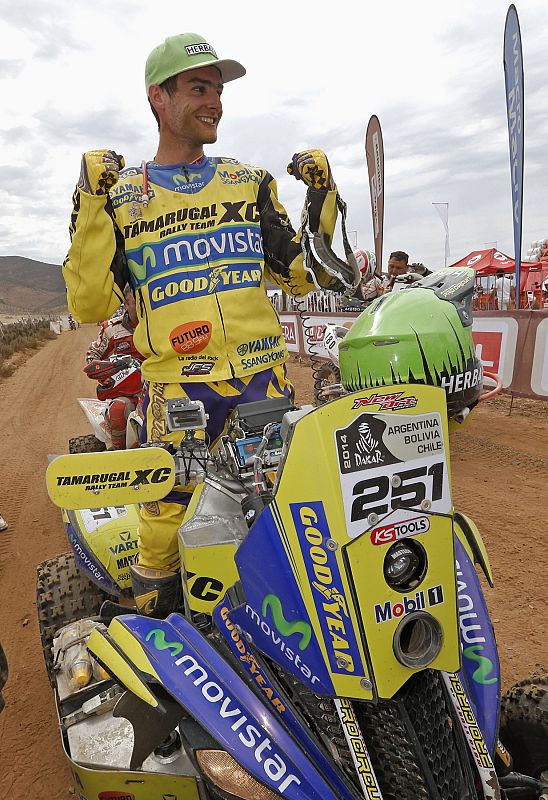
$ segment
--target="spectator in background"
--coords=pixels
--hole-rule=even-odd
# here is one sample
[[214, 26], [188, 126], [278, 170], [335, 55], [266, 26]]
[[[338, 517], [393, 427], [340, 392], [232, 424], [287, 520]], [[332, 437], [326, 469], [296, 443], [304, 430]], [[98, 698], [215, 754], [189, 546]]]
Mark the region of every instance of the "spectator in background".
[[496, 275], [497, 276], [495, 282], [492, 292], [492, 296], [496, 295], [499, 310], [508, 310], [508, 308], [515, 308], [515, 288], [513, 285], [511, 276], [506, 276], [503, 269], [498, 269]]
[[388, 265], [388, 274], [382, 284], [383, 291], [384, 293], [392, 291], [396, 277], [405, 274], [408, 270], [408, 264], [409, 258], [408, 254], [403, 251], [395, 251], [390, 254]]
[[375, 256], [371, 251], [363, 250], [358, 250], [353, 253], [356, 260], [361, 276], [360, 282], [353, 296], [354, 299], [360, 302], [364, 307], [370, 304], [376, 297], [380, 296], [383, 292], [381, 279], [375, 274], [376, 264]]

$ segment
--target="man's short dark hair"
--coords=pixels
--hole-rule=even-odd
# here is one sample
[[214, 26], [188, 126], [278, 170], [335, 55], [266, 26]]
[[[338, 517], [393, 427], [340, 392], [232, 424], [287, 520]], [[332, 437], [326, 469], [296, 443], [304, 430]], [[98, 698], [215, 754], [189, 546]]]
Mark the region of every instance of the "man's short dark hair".
[[[177, 90], [177, 74], [168, 78], [158, 86], [163, 89], [171, 96], [175, 94]], [[160, 130], [160, 121], [157, 113], [149, 99], [149, 104], [158, 126], [158, 130]]]
[[502, 268], [498, 268], [496, 273], [497, 277], [504, 277], [504, 271]]
[[399, 261], [403, 261], [407, 264], [408, 264], [409, 256], [408, 254], [402, 251], [395, 251], [390, 254], [390, 258], [393, 258]]

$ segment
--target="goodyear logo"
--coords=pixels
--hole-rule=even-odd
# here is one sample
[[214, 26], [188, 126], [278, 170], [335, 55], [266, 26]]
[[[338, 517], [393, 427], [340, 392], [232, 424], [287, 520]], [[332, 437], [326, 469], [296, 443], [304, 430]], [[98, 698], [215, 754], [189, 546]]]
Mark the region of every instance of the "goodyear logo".
[[262, 279], [262, 265], [224, 265], [218, 268], [171, 274], [148, 284], [151, 308], [155, 309], [181, 300], [200, 297], [220, 292], [260, 286]]
[[272, 705], [279, 713], [283, 713], [286, 709], [284, 703], [279, 697], [266, 677], [254, 654], [249, 649], [243, 640], [234, 624], [230, 621], [228, 617], [230, 609], [223, 605], [220, 611], [220, 616], [225, 626], [226, 630], [225, 634], [229, 644], [257, 685]]
[[343, 587], [338, 564], [334, 551], [328, 549], [327, 542], [331, 538], [322, 502], [318, 502], [290, 504], [291, 511], [306, 567], [308, 577], [313, 590], [313, 597], [328, 654], [331, 671], [341, 674], [363, 674], [363, 669], [354, 629], [349, 613], [347, 600], [343, 592]]

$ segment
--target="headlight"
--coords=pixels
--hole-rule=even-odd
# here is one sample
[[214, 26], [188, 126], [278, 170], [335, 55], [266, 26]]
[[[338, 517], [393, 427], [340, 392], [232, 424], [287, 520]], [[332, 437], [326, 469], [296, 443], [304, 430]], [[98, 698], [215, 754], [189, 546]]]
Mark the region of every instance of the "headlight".
[[204, 774], [221, 790], [244, 800], [279, 800], [279, 795], [274, 792], [259, 782], [234, 760], [225, 750], [207, 750], [196, 750], [196, 757], [199, 765]]
[[408, 614], [400, 622], [394, 634], [393, 647], [395, 655], [399, 662], [405, 666], [414, 669], [426, 668], [439, 654], [443, 641], [443, 633], [440, 623], [431, 615], [422, 611]]
[[409, 542], [396, 542], [387, 551], [384, 561], [384, 576], [387, 583], [392, 589], [403, 592], [412, 591], [422, 580], [426, 572], [427, 561], [425, 549], [416, 541]]

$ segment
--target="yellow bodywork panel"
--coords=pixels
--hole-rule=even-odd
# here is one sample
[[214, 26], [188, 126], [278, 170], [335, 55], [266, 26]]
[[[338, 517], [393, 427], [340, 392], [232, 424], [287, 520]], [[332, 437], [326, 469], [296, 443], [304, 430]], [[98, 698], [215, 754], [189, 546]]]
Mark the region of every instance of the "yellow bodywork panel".
[[[179, 547], [182, 566], [183, 588], [186, 602], [191, 610], [211, 615], [215, 607], [226, 592], [239, 578], [234, 558], [237, 548], [235, 540], [222, 543], [208, 542], [206, 546], [198, 534], [194, 546], [185, 546], [185, 536], [179, 536]], [[193, 522], [199, 526], [198, 507], [203, 493], [208, 490], [205, 484], [200, 484], [195, 489], [186, 511], [182, 530]]]
[[161, 447], [147, 448], [84, 454], [65, 455], [57, 457], [47, 466], [46, 479], [48, 493], [53, 503], [64, 509], [83, 509], [93, 507], [123, 505], [160, 500], [173, 488], [175, 477], [173, 457]]
[[[392, 697], [414, 671], [398, 662], [393, 650], [393, 635], [403, 616], [419, 610], [437, 619], [444, 635], [441, 650], [430, 666], [452, 672], [460, 667], [448, 436], [444, 390], [427, 386], [386, 387], [354, 393], [320, 407], [297, 422], [275, 496], [280, 534], [338, 696], [370, 699], [375, 691], [367, 688], [369, 679], [380, 697]], [[410, 536], [424, 556], [420, 581], [408, 592], [391, 589], [384, 576], [385, 555], [394, 543]]]
[[117, 620], [113, 620], [110, 627], [113, 633], [120, 637], [120, 646], [124, 648], [125, 656], [120, 653], [104, 633], [97, 629], [93, 630], [87, 641], [87, 646], [90, 651], [106, 668], [113, 675], [130, 691], [152, 707], [158, 706], [158, 702], [145, 683], [131, 664], [131, 659], [137, 667], [153, 677], [157, 676], [141, 646], [136, 640]]

